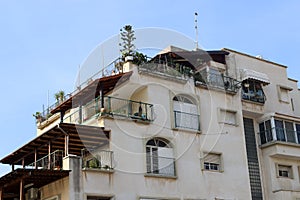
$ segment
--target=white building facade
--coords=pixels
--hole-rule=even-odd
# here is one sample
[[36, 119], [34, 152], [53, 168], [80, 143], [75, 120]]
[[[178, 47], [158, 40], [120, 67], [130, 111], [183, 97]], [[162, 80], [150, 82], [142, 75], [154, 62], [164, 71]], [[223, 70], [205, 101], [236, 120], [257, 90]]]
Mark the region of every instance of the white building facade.
[[48, 111], [50, 115], [43, 115], [37, 119], [38, 135], [35, 139], [1, 160], [1, 163], [12, 165], [12, 172], [0, 178], [0, 200], [18, 199], [67, 200], [106, 200], [111, 199], [162, 200], [243, 199], [273, 199], [300, 199], [300, 93], [296, 80], [288, 78], [285, 66], [228, 49], [213, 51], [192, 51], [176, 50], [172, 47], [143, 64], [136, 65], [129, 60], [125, 63], [117, 62], [116, 66], [123, 64], [123, 69], [116, 68], [112, 75], [91, 80], [62, 102], [56, 104]]

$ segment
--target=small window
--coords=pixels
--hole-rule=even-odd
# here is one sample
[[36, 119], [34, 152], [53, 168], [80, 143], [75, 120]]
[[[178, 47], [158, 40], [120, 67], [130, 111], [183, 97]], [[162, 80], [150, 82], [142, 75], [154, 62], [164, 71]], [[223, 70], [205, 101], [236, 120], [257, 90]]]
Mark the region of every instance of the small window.
[[292, 170], [292, 166], [283, 165], [279, 165], [278, 163], [277, 169], [278, 177], [293, 178]]
[[203, 164], [203, 170], [216, 171], [221, 171], [221, 154], [214, 153], [210, 153], [208, 154], [204, 157]]
[[233, 125], [237, 125], [236, 112], [234, 111], [222, 109], [220, 109], [219, 114], [219, 122], [222, 123]]
[[279, 101], [286, 103], [289, 103], [290, 102], [289, 95], [289, 91], [290, 91], [293, 89], [285, 86], [279, 86], [278, 84], [278, 91]]

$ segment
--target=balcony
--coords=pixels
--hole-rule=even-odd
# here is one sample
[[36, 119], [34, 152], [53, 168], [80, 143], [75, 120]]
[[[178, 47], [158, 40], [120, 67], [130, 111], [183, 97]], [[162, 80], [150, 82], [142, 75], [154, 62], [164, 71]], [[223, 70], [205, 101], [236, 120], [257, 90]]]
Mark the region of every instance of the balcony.
[[248, 92], [248, 93], [243, 90], [242, 91], [242, 99], [245, 100], [258, 103], [264, 104], [266, 100], [266, 97], [262, 91], [258, 92]]
[[189, 79], [187, 78], [192, 75], [191, 72], [191, 68], [182, 65], [171, 63], [159, 63], [149, 62], [151, 63], [146, 63], [142, 65], [138, 66], [138, 69], [139, 73], [143, 73], [154, 76], [159, 77], [165, 79], [167, 78], [179, 81], [185, 82]]
[[203, 87], [221, 90], [231, 93], [237, 93], [240, 87], [240, 82], [235, 79], [224, 75], [220, 73], [215, 73], [203, 71], [202, 71], [194, 75], [194, 77], [196, 86], [201, 86]]
[[175, 124], [175, 128], [184, 129], [188, 129], [193, 130], [200, 131], [200, 115], [191, 113], [188, 113], [180, 111], [174, 111]]
[[56, 150], [50, 154], [41, 158], [35, 162], [32, 163], [27, 166], [26, 167], [26, 168], [31, 169], [45, 169], [58, 170], [62, 169], [62, 167], [63, 151], [59, 150]]
[[261, 144], [261, 149], [268, 149], [267, 153], [271, 156], [283, 158], [300, 159], [300, 147], [299, 140], [300, 132], [298, 131], [290, 130], [283, 128], [279, 128], [278, 127], [269, 129], [259, 132]]
[[[71, 123], [82, 124], [90, 120], [99, 116], [117, 118], [125, 118], [138, 121], [145, 122], [149, 122], [153, 121], [153, 105], [139, 101], [136, 101], [108, 96], [104, 96], [104, 98], [99, 97], [95, 99], [83, 106], [78, 108], [71, 114], [66, 116], [63, 121], [67, 123]], [[101, 108], [102, 100], [104, 108], [100, 109]]]
[[89, 169], [93, 169], [108, 170], [113, 170], [113, 152], [111, 151], [106, 150], [102, 150], [88, 151], [87, 149], [83, 149], [82, 152], [82, 168], [86, 170]]

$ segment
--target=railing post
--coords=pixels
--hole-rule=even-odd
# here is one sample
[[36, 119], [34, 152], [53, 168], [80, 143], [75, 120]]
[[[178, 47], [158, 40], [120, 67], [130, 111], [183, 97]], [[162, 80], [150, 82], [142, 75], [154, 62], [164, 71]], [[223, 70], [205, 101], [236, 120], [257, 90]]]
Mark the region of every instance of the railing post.
[[148, 113], [147, 115], [148, 111], [148, 108], [147, 110], [148, 104], [143, 104], [145, 105], [145, 109], [146, 115], [145, 113], [146, 117], [145, 115], [146, 119], [147, 121], [148, 119], [148, 115], [147, 117]]

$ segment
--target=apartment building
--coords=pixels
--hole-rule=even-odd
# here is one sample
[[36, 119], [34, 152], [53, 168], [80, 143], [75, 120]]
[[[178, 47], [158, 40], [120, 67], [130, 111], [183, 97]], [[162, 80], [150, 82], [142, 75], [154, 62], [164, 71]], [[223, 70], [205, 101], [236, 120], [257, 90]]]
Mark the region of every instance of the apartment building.
[[15, 151], [0, 160], [1, 163], [12, 165], [12, 171], [0, 178], [0, 200], [18, 199], [67, 200], [108, 200], [112, 199], [161, 200], [197, 200], [270, 199], [274, 200], [291, 199], [300, 199], [300, 93], [296, 81], [287, 77], [287, 67], [276, 63], [229, 49], [210, 51], [199, 50], [189, 51], [170, 46], [147, 62], [139, 65], [134, 64], [129, 56], [124, 63], [118, 59], [104, 70], [109, 74], [91, 78], [72, 93], [37, 116], [37, 137]]

